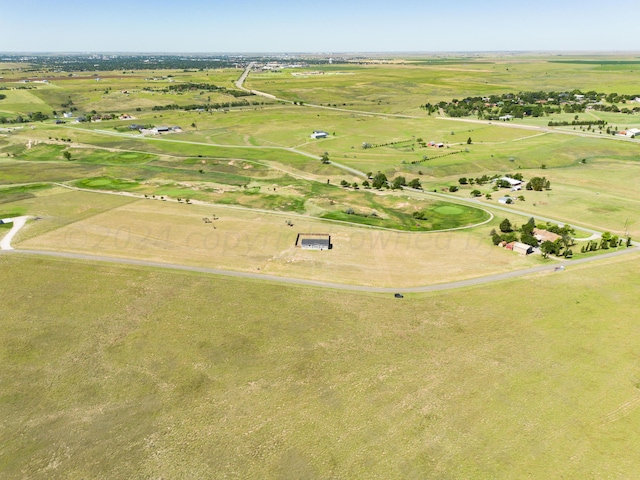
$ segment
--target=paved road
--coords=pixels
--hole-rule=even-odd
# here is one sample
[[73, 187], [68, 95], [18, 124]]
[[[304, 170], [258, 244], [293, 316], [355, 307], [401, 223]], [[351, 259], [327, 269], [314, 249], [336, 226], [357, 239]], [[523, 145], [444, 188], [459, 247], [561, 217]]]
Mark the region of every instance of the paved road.
[[[353, 113], [361, 115], [375, 116], [396, 118], [413, 119], [421, 119], [425, 117], [402, 114], [392, 114], [357, 110], [326, 106], [309, 103], [305, 103], [301, 106], [344, 112], [349, 113]], [[255, 90], [244, 88], [244, 83], [255, 63], [251, 63], [244, 71], [235, 84], [238, 89], [271, 99], [286, 103], [293, 104], [294, 102], [290, 100], [279, 98], [272, 94]]]
[[254, 67], [255, 63], [254, 61], [247, 66], [242, 74], [239, 78], [235, 83], [236, 87], [241, 90], [245, 91], [250, 92], [250, 90], [246, 89], [243, 85], [252, 68]]
[[566, 269], [572, 266], [639, 252], [637, 246], [628, 249], [576, 260], [568, 260], [550, 265], [545, 265], [514, 271], [465, 280], [432, 285], [403, 288], [391, 288], [344, 284], [278, 276], [258, 273], [232, 271], [219, 269], [149, 261], [141, 260], [62, 252], [35, 250], [15, 250], [3, 251], [0, 255], [13, 255], [44, 256], [93, 262], [101, 262], [185, 271], [248, 279], [253, 279], [287, 284], [317, 287], [349, 291], [380, 293], [423, 293], [455, 289], [497, 282], [525, 276], [537, 273], [562, 273], [555, 269], [561, 265]]

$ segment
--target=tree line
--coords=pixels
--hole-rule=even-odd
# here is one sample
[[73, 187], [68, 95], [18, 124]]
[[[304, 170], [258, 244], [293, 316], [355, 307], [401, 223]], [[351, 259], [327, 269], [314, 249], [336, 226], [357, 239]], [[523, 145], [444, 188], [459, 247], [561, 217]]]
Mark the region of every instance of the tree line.
[[253, 102], [251, 103], [246, 100], [218, 103], [195, 104], [183, 105], [171, 104], [159, 106], [157, 105], [152, 107], [152, 111], [177, 110], [191, 111], [198, 110], [208, 111], [217, 110], [225, 108], [249, 106], [254, 105], [260, 105], [260, 102]]
[[[576, 90], [558, 92], [554, 91], [546, 91], [510, 93], [500, 95], [476, 96], [459, 99], [453, 99], [448, 102], [442, 101], [435, 104], [425, 103], [419, 107], [425, 109], [429, 115], [441, 108], [449, 117], [461, 117], [474, 115], [489, 120], [498, 120], [502, 116], [510, 115], [516, 118], [522, 118], [526, 116], [538, 117], [558, 113], [583, 113], [590, 102], [593, 109], [611, 111], [623, 111], [614, 104], [635, 100], [640, 94], [620, 95], [616, 93], [607, 93], [592, 91], [584, 92]], [[640, 110], [640, 106], [632, 109], [626, 108], [624, 113], [633, 113]], [[614, 105], [605, 105], [598, 103], [603, 101]]]
[[213, 84], [203, 83], [195, 83], [189, 82], [187, 83], [176, 84], [161, 88], [157, 88], [145, 87], [141, 90], [148, 91], [159, 91], [165, 93], [180, 93], [194, 91], [221, 93], [231, 95], [237, 98], [238, 97], [251, 96], [255, 94], [247, 91], [231, 89]]

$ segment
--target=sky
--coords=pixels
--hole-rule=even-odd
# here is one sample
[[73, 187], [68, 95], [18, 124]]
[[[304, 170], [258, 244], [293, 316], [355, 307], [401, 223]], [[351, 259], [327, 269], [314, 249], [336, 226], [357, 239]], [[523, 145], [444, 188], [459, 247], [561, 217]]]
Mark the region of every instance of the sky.
[[604, 2], [591, 0], [510, 0], [458, 1], [408, 0], [243, 0], [222, 1], [188, 0], [115, 0], [100, 2], [73, 0], [0, 0], [0, 52], [127, 52], [198, 53], [395, 52], [606, 51], [640, 52], [640, 36], [637, 32], [638, 10], [630, 7], [634, 2], [621, 3], [614, 9]]

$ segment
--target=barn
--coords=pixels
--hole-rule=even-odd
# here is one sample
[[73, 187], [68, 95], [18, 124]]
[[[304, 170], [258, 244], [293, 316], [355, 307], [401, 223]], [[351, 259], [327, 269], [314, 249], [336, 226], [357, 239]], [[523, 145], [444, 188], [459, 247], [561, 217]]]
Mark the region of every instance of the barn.
[[331, 245], [328, 239], [303, 239], [301, 243], [301, 249], [320, 250], [327, 250], [331, 248]]
[[331, 237], [327, 234], [299, 234], [296, 240], [296, 245], [303, 249], [310, 250], [330, 250], [333, 246], [331, 242]]

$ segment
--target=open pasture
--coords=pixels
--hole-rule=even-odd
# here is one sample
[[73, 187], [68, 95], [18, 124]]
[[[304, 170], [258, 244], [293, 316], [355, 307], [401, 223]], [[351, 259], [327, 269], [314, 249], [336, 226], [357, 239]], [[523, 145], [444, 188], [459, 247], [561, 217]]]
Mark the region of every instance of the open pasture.
[[234, 97], [213, 92], [208, 92], [202, 96], [199, 91], [183, 95], [144, 90], [147, 88], [152, 90], [165, 88], [175, 83], [183, 82], [208, 83], [233, 89], [233, 82], [239, 75], [239, 71], [232, 69], [225, 69], [218, 71], [198, 72], [166, 71], [156, 72], [152, 71], [126, 72], [95, 72], [90, 75], [81, 75], [53, 77], [42, 74], [41, 78], [49, 78], [50, 84], [44, 87], [40, 85], [34, 93], [55, 110], [66, 111], [64, 105], [72, 101], [72, 105], [81, 112], [97, 111], [101, 113], [135, 113], [136, 108], [148, 110], [155, 106], [161, 106], [174, 103], [182, 104], [203, 103], [210, 97], [211, 103], [233, 101]]
[[[0, 411], [4, 420], [0, 435], [3, 451], [0, 467], [7, 478], [152, 477], [227, 477], [260, 478], [512, 478], [524, 472], [533, 478], [565, 477], [632, 478], [637, 472], [637, 432], [640, 428], [637, 351], [640, 340], [635, 313], [639, 262], [636, 257], [483, 287], [395, 299], [390, 295], [366, 295], [170, 271], [2, 254], [1, 258], [5, 312], [0, 347]], [[517, 300], [505, 300], [505, 291], [517, 292]]]
[[301, 73], [305, 70], [284, 70], [280, 73], [271, 73], [250, 75], [247, 82], [248, 88], [264, 91], [289, 100], [390, 113], [409, 113], [420, 115], [419, 105], [457, 98], [526, 91], [561, 91], [577, 89], [601, 91], [604, 86], [611, 91], [622, 93], [638, 93], [637, 83], [634, 79], [640, 71], [640, 63], [610, 64], [586, 63], [577, 58], [572, 62], [558, 63], [547, 57], [459, 59], [443, 63], [415, 59], [412, 64], [352, 65], [337, 65], [315, 66], [307, 70], [325, 72], [324, 75], [293, 76], [292, 73]]
[[[31, 231], [31, 225], [16, 237], [17, 248], [55, 250], [85, 253], [99, 252], [104, 255], [280, 275], [320, 280], [380, 286], [413, 286], [468, 278], [537, 264], [538, 259], [528, 259], [494, 247], [487, 240], [487, 227], [466, 231], [442, 233], [405, 233], [364, 228], [283, 213], [273, 214], [261, 211], [240, 210], [220, 205], [188, 205], [150, 199], [137, 201], [127, 196], [67, 192], [59, 193], [60, 201], [50, 197], [41, 205], [36, 198], [22, 203], [30, 213], [44, 216]], [[332, 235], [334, 249], [323, 252], [301, 250], [294, 246], [297, 232], [326, 232]], [[64, 205], [78, 203], [68, 218], [60, 219], [48, 204]], [[203, 221], [204, 217], [218, 219], [209, 224]], [[441, 209], [443, 215], [461, 213], [448, 211]], [[289, 227], [285, 220], [290, 220], [295, 226]]]
[[2, 185], [20, 184], [34, 182], [63, 182], [94, 175], [99, 174], [102, 167], [95, 165], [90, 165], [78, 164], [71, 162], [40, 162], [9, 160], [5, 158], [0, 158], [0, 169], [2, 172]]
[[[597, 160], [583, 168], [559, 169], [548, 173], [547, 178], [552, 178], [552, 190], [539, 195], [524, 193], [528, 200], [525, 204], [519, 204], [518, 208], [531, 213], [539, 212], [565, 221], [569, 223], [575, 222], [587, 226], [609, 230], [618, 235], [625, 235], [625, 227], [634, 238], [638, 238], [640, 234], [640, 180], [637, 173], [640, 165], [617, 161]], [[546, 171], [538, 172], [544, 175]]]
[[10, 88], [10, 89], [0, 91], [6, 98], [0, 101], [0, 114], [8, 115], [19, 114], [25, 115], [30, 112], [40, 111], [46, 114], [50, 113], [51, 107], [34, 94], [34, 90]]

